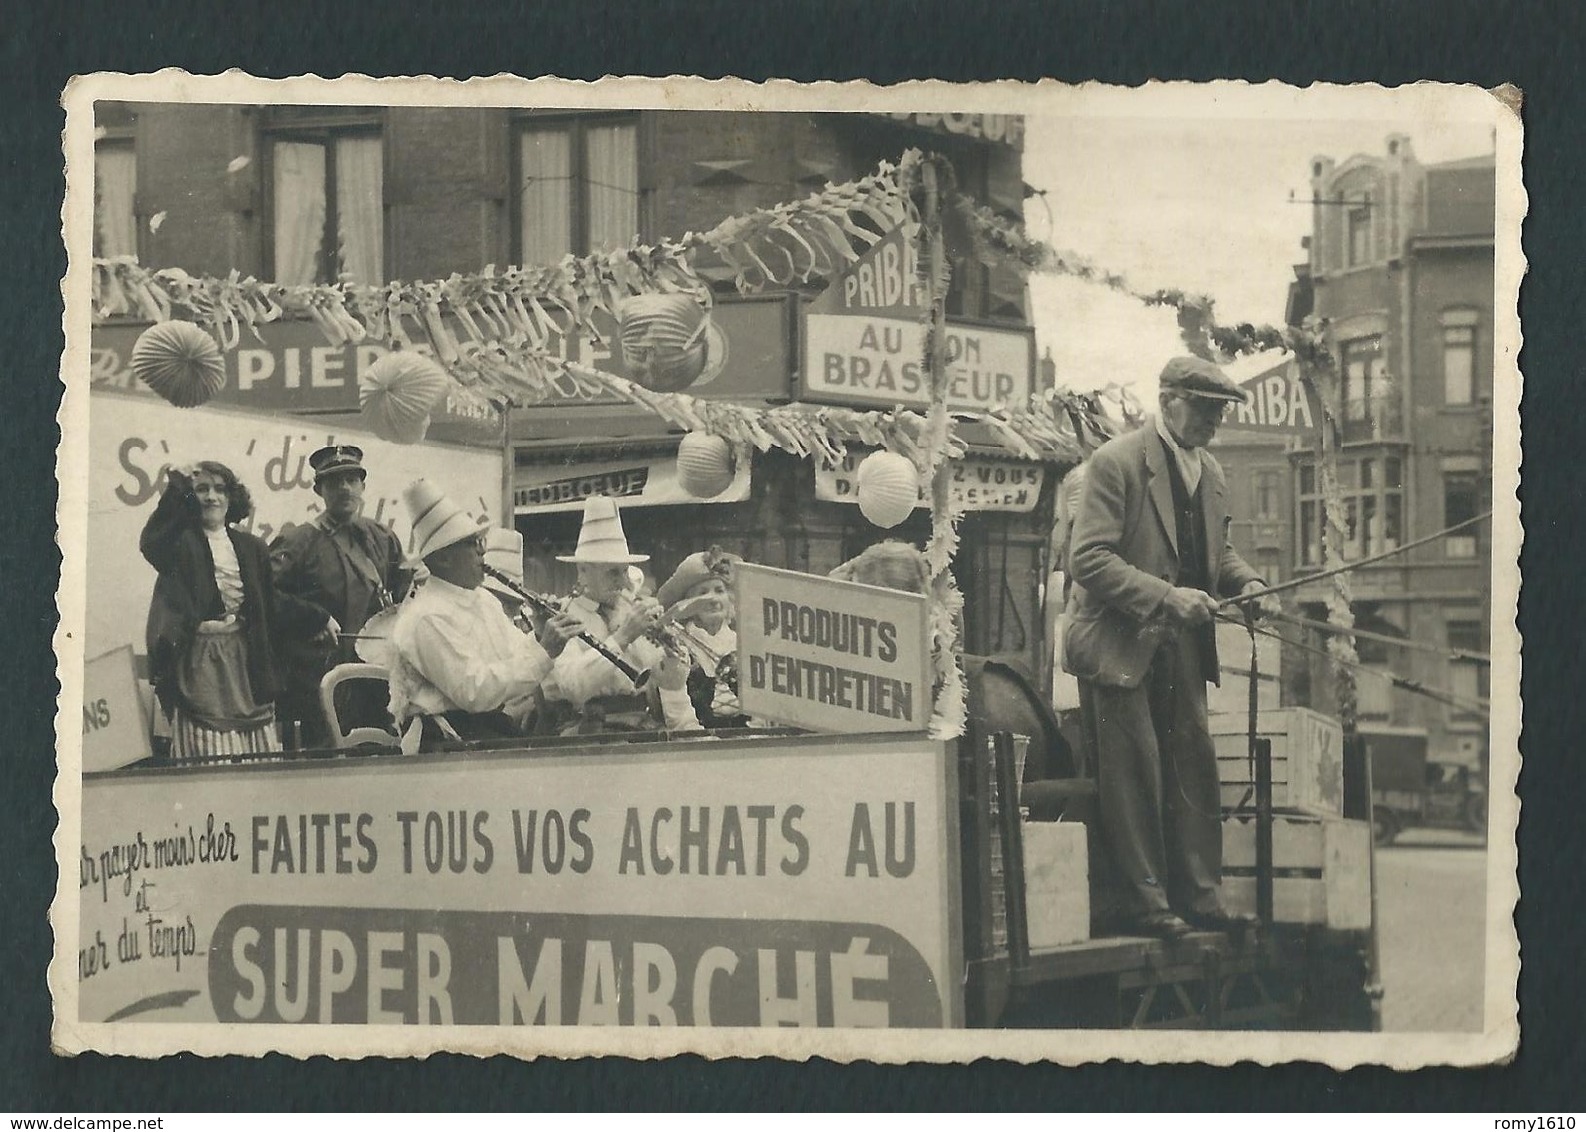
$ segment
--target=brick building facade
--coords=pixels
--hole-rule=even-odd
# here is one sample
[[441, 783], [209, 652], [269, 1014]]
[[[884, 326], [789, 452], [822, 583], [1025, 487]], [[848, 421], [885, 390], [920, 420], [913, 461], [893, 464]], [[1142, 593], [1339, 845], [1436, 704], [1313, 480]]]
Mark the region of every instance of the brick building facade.
[[[916, 145], [950, 157], [959, 186], [1010, 219], [1022, 215], [1022, 121], [993, 115], [899, 115], [416, 107], [341, 107], [100, 103], [97, 109], [98, 255], [135, 255], [145, 264], [220, 277], [232, 271], [284, 283], [325, 282], [344, 274], [364, 283], [430, 279], [675, 237], [860, 176]], [[683, 555], [715, 542], [768, 565], [822, 572], [888, 533], [924, 543], [929, 517], [922, 509], [892, 533], [870, 527], [851, 504], [816, 499], [810, 464], [774, 451], [754, 456], [752, 491], [738, 503], [628, 507], [623, 514], [631, 541], [650, 553], [662, 578]], [[968, 516], [959, 573], [966, 594], [971, 650], [1040, 657], [1038, 595], [1056, 469], [1047, 470], [1035, 505], [1019, 513], [987, 511]], [[520, 483], [541, 483], [548, 473], [670, 461], [680, 436], [657, 418], [624, 404], [569, 401], [511, 413], [511, 442]], [[702, 273], [716, 284], [718, 320], [730, 339], [729, 368], [699, 395], [767, 405], [799, 396], [801, 311], [821, 285], [740, 298], [724, 266], [702, 263]], [[988, 266], [950, 242], [955, 268], [948, 315], [965, 326], [1030, 334], [1025, 286], [1018, 272]], [[577, 512], [535, 513], [519, 491], [518, 524], [529, 542], [529, 584], [558, 593], [571, 585], [570, 571], [553, 558], [577, 540]], [[569, 344], [583, 361], [599, 362], [593, 343]]]

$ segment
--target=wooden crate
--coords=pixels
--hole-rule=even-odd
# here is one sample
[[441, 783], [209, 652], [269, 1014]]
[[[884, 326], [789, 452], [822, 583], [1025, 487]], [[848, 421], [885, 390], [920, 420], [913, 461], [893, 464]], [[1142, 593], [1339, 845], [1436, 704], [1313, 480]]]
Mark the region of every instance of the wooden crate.
[[[1280, 813], [1274, 817], [1273, 840], [1274, 883], [1273, 888], [1274, 920], [1279, 923], [1324, 925], [1335, 930], [1367, 930], [1371, 921], [1370, 863], [1371, 831], [1369, 823], [1332, 817]], [[1223, 828], [1223, 900], [1231, 910], [1256, 913], [1256, 824], [1253, 817], [1226, 819]]]
[[[1272, 741], [1273, 806], [1323, 816], [1342, 815], [1343, 797], [1342, 729], [1337, 720], [1306, 708], [1287, 708], [1257, 713], [1257, 734]], [[1209, 724], [1216, 750], [1223, 807], [1235, 807], [1248, 798], [1253, 804], [1253, 771], [1248, 754], [1248, 718], [1246, 714], [1209, 716]]]
[[1090, 935], [1090, 911], [1086, 826], [1078, 822], [1024, 822], [1022, 826], [1026, 921], [1029, 950], [1035, 953], [1087, 940]]
[[[1221, 672], [1221, 684], [1207, 684], [1208, 711], [1212, 713], [1246, 713], [1248, 709], [1250, 658], [1250, 642], [1248, 633], [1240, 626], [1220, 622], [1216, 627], [1217, 648]], [[1256, 669], [1258, 710], [1276, 710], [1281, 705], [1281, 642], [1271, 637], [1258, 635], [1256, 639], [1257, 657]]]

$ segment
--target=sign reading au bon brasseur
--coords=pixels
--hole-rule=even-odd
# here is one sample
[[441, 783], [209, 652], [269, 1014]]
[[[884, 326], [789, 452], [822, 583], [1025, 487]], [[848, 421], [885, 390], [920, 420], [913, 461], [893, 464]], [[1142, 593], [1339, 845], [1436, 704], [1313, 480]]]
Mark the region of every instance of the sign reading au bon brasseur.
[[828, 731], [854, 733], [923, 730], [931, 716], [931, 679], [926, 600], [924, 596], [743, 563], [735, 571], [738, 618], [741, 705], [751, 716]]
[[[919, 280], [912, 229], [894, 229], [868, 250], [809, 305], [805, 315], [800, 397], [805, 400], [876, 406], [927, 406], [930, 388], [923, 367], [925, 294]], [[949, 322], [946, 344], [949, 407], [961, 409], [990, 409], [998, 404], [1025, 404], [1033, 391], [1034, 329], [1014, 330]]]
[[79, 860], [79, 1022], [280, 1024], [937, 1027], [963, 1024], [961, 972], [953, 968], [957, 803], [948, 795], [947, 745], [911, 735], [856, 738], [838, 749], [819, 737], [467, 756], [450, 755], [288, 766], [195, 768], [178, 774], [123, 771], [84, 779]]

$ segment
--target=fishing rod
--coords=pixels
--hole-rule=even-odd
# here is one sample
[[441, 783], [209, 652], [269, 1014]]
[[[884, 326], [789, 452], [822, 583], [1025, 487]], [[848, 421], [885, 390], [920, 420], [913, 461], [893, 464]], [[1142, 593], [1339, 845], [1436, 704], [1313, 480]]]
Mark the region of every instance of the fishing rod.
[[1395, 687], [1428, 698], [1459, 710], [1485, 716], [1490, 715], [1490, 704], [1481, 700], [1472, 701], [1428, 687], [1419, 682], [1337, 657], [1324, 649], [1288, 639], [1280, 633], [1253, 625], [1240, 618], [1217, 613], [1217, 620], [1237, 625], [1251, 632], [1272, 638], [1284, 644], [1321, 657], [1335, 663], [1389, 682]]
[[[544, 616], [552, 617], [565, 612], [553, 599], [529, 590], [501, 570], [484, 563], [483, 568], [485, 574], [508, 588], [515, 595]], [[581, 631], [574, 636], [607, 660], [632, 682], [636, 690], [643, 690], [650, 680], [650, 671], [638, 669], [587, 631]]]
[[1265, 616], [1306, 628], [1346, 636], [1351, 636], [1451, 659], [1491, 665], [1490, 655], [1474, 651], [1442, 647], [1356, 628], [1352, 626], [1348, 628], [1280, 611], [1270, 612]]
[[1493, 513], [1490, 509], [1485, 512], [1424, 537], [1366, 558], [1353, 561], [1315, 573], [1300, 577], [1250, 593], [1220, 600], [1217, 604], [1219, 608], [1246, 603], [1271, 595], [1284, 592], [1349, 571], [1384, 560], [1445, 537], [1464, 528], [1483, 521], [1491, 517]]

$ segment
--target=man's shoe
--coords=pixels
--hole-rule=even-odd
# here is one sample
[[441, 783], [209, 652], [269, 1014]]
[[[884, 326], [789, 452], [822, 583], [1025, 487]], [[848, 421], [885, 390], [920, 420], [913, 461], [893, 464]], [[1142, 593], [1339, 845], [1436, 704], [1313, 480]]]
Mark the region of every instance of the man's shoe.
[[1139, 915], [1129, 920], [1124, 925], [1125, 929], [1131, 932], [1168, 940], [1176, 940], [1188, 935], [1194, 930], [1190, 924], [1171, 911], [1162, 910]]
[[1195, 928], [1207, 931], [1222, 931], [1243, 932], [1251, 930], [1259, 925], [1259, 918], [1250, 912], [1232, 911], [1220, 907], [1207, 912], [1186, 912], [1183, 917]]

